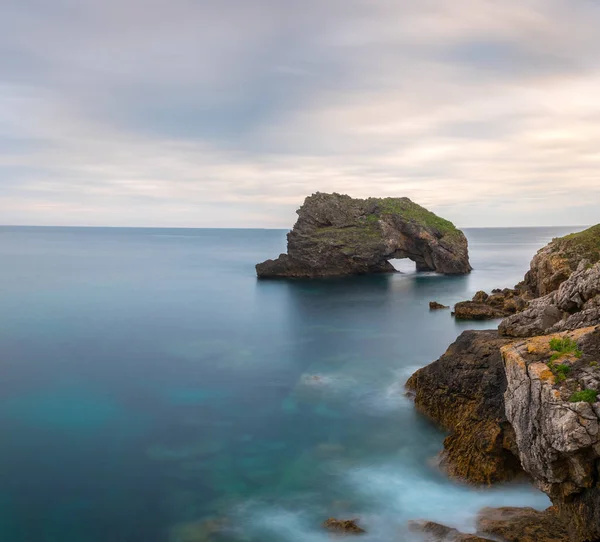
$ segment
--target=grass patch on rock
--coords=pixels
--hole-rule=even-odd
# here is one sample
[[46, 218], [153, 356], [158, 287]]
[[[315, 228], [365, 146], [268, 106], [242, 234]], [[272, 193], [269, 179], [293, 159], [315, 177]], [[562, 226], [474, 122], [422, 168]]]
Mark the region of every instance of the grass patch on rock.
[[598, 392], [588, 389], [584, 389], [586, 390], [579, 391], [572, 394], [569, 400], [571, 402], [585, 402], [592, 403], [596, 402], [597, 398]]
[[554, 353], [552, 355], [550, 359], [551, 362], [555, 361], [564, 355], [571, 354], [578, 358], [582, 357], [582, 351], [578, 347], [576, 341], [568, 337], [560, 338], [556, 337], [551, 339], [549, 344], [550, 348]]

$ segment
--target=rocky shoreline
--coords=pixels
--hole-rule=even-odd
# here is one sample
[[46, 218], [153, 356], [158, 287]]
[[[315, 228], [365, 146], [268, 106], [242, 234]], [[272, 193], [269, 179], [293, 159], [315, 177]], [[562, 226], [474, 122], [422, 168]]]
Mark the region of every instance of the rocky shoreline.
[[422, 530], [430, 540], [489, 540], [529, 541], [550, 542], [592, 542], [600, 539], [600, 404], [597, 400], [600, 384], [600, 225], [581, 232], [554, 240], [535, 255], [524, 281], [511, 290], [495, 291], [490, 295], [480, 292], [473, 300], [455, 306], [456, 317], [505, 317], [497, 331], [465, 331], [438, 360], [416, 372], [407, 382], [407, 390], [414, 398], [416, 408], [448, 432], [441, 455], [441, 465], [452, 478], [479, 485], [489, 485], [523, 476], [528, 478], [551, 498], [553, 506], [545, 512], [522, 509], [501, 509], [481, 511], [477, 536], [446, 532], [432, 527]]

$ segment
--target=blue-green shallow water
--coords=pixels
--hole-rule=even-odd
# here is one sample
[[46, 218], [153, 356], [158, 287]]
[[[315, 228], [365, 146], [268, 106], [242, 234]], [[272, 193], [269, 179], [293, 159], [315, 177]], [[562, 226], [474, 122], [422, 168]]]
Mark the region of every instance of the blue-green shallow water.
[[285, 232], [272, 230], [94, 229], [4, 227], [0, 229], [0, 542], [196, 542], [217, 541], [296, 542], [329, 540], [318, 525], [328, 516], [359, 516], [369, 532], [364, 542], [409, 539], [403, 528], [407, 519], [428, 518], [469, 529], [476, 511], [484, 505], [547, 505], [546, 497], [526, 486], [513, 486], [480, 492], [452, 483], [437, 471], [432, 461], [444, 436], [419, 416], [402, 394], [404, 380], [417, 368], [438, 357], [463, 329], [492, 327], [497, 324], [456, 324], [447, 311], [429, 313], [428, 300], [450, 304], [471, 296], [476, 290], [511, 285], [520, 280], [534, 251], [567, 229], [467, 230], [475, 272], [464, 278], [412, 273], [410, 262], [401, 262], [408, 274], [319, 281], [256, 281], [253, 265], [285, 249]]

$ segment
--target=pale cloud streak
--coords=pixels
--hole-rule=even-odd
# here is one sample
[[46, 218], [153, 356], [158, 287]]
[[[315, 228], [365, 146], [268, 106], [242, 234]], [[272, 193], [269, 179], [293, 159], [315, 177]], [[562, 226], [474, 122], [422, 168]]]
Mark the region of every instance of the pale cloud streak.
[[497, 1], [485, 0], [402, 2], [387, 0], [332, 0], [324, 2], [224, 1], [108, 0], [102, 3], [60, 0], [55, 3], [8, 1], [0, 25], [0, 208], [3, 223], [42, 224], [287, 227], [294, 221], [294, 211], [306, 195], [318, 190], [342, 192], [357, 196], [407, 196], [464, 226], [589, 224], [599, 222], [600, 194], [600, 60], [597, 55], [600, 5], [592, 0]]

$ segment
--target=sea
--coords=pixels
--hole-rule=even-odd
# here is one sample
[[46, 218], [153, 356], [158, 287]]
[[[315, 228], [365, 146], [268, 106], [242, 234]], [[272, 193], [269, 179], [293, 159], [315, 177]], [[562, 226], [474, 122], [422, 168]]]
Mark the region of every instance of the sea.
[[362, 542], [396, 542], [417, 540], [406, 528], [409, 520], [428, 519], [473, 532], [477, 511], [485, 506], [549, 506], [546, 496], [525, 483], [478, 489], [450, 481], [436, 465], [444, 434], [418, 413], [403, 389], [412, 372], [438, 358], [463, 330], [495, 328], [499, 322], [457, 322], [447, 310], [429, 311], [429, 300], [449, 305], [471, 297], [477, 290], [512, 286], [521, 280], [534, 253], [553, 238], [581, 228], [467, 229], [473, 273], [455, 277], [416, 272], [410, 260], [393, 261], [401, 273], [323, 280], [257, 280], [254, 264], [285, 251], [286, 230], [14, 227], [0, 227], [0, 542], [326, 542], [332, 540], [321, 524], [327, 517], [357, 518], [366, 531]]

